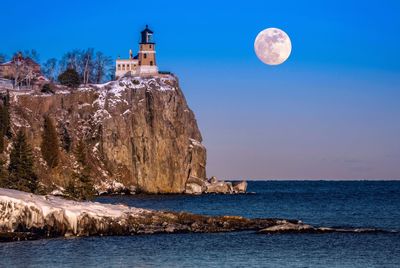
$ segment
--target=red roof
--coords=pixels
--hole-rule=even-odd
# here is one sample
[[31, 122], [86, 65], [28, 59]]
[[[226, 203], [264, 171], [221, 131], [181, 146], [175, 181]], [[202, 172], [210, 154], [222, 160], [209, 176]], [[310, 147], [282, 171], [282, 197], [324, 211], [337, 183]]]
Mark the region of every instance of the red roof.
[[[30, 58], [28, 57], [22, 57], [20, 58], [23, 62], [24, 61], [29, 65], [33, 65], [40, 66], [40, 65]], [[0, 66], [12, 65], [17, 60], [18, 56], [14, 56], [12, 60], [4, 63], [0, 64]]]

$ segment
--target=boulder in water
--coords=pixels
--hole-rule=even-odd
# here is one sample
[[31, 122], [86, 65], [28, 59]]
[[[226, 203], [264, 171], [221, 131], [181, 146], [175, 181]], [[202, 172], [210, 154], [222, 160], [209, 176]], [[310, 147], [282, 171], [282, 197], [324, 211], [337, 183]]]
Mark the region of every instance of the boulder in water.
[[247, 185], [248, 185], [246, 181], [240, 181], [242, 182], [237, 182], [233, 183], [233, 192], [236, 193], [246, 193], [247, 189]]

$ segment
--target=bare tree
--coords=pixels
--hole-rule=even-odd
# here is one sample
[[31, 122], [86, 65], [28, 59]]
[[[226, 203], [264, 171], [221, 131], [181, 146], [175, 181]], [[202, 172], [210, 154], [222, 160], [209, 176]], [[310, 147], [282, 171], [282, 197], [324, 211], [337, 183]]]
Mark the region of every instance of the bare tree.
[[60, 61], [59, 68], [60, 66], [60, 72], [63, 72], [68, 69], [73, 69], [79, 73], [81, 73], [82, 68], [80, 64], [80, 60], [82, 52], [79, 50], [75, 49], [75, 50], [65, 53], [61, 60]]
[[59, 63], [59, 72], [61, 73], [69, 69], [74, 69], [79, 75], [81, 79], [83, 84], [94, 83], [100, 83], [105, 80], [108, 73], [111, 68], [114, 73], [114, 67], [112, 64], [112, 59], [101, 52], [95, 52], [94, 48], [90, 48], [85, 50], [80, 50], [76, 49], [66, 53], [62, 58]]
[[112, 60], [111, 57], [105, 56], [102, 52], [98, 51], [97, 53], [96, 51], [96, 56], [94, 62], [94, 82], [96, 83], [100, 83], [105, 80], [104, 79], [108, 70], [109, 68], [110, 70], [110, 65], [112, 64]]
[[91, 77], [93, 72], [93, 67], [94, 49], [92, 48], [90, 48], [88, 49], [82, 53], [82, 57], [81, 59], [83, 68], [82, 77], [83, 80], [83, 84], [87, 84], [91, 81]]
[[36, 62], [39, 63], [40, 59], [39, 53], [34, 49], [30, 49], [32, 50], [25, 50], [23, 54], [24, 55], [26, 56], [24, 57], [28, 57], [30, 58]]
[[26, 80], [26, 79], [29, 75], [29, 71], [26, 63], [24, 60], [17, 56], [16, 58], [15, 56], [12, 66], [12, 73], [14, 81], [14, 88], [18, 88], [21, 86], [22, 82]]
[[42, 71], [46, 77], [50, 79], [52, 82], [56, 79], [57, 75], [57, 60], [54, 58], [50, 58], [52, 59], [48, 59], [43, 65]]
[[31, 87], [32, 83], [32, 81], [36, 78], [38, 74], [35, 70], [33, 65], [28, 63], [21, 53], [18, 53], [14, 55], [12, 63], [11, 71], [13, 80], [14, 80], [14, 88], [20, 88], [20, 86], [24, 84], [29, 88]]

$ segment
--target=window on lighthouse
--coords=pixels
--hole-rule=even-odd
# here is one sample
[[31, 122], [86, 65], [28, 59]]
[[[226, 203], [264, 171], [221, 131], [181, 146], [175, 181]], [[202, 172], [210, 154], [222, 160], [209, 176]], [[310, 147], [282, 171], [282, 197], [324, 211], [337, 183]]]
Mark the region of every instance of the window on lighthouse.
[[144, 54], [144, 58], [147, 58], [147, 54], [145, 52]]

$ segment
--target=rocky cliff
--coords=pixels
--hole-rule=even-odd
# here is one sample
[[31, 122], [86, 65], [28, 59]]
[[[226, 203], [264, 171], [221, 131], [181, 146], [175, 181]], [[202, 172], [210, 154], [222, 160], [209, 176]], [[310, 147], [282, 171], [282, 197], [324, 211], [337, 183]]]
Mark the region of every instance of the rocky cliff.
[[[137, 77], [127, 77], [101, 85], [90, 85], [74, 89], [58, 87], [53, 95], [35, 92], [10, 92], [11, 127], [14, 134], [19, 128], [24, 128], [29, 141], [33, 149], [36, 161], [35, 168], [45, 192], [63, 190], [71, 176], [82, 168], [78, 165], [74, 151], [79, 142], [83, 141], [87, 152], [91, 175], [99, 192], [125, 188], [148, 193], [184, 193], [188, 178], [206, 179], [206, 150], [202, 143], [202, 138], [193, 113], [187, 104], [176, 77], [171, 75], [143, 78]], [[69, 152], [63, 149], [60, 153], [60, 163], [57, 167], [49, 169], [41, 157], [40, 146], [43, 127], [43, 117], [49, 115], [54, 121], [61, 138], [66, 136], [70, 137], [72, 146]], [[7, 152], [11, 151], [8, 145]]]

